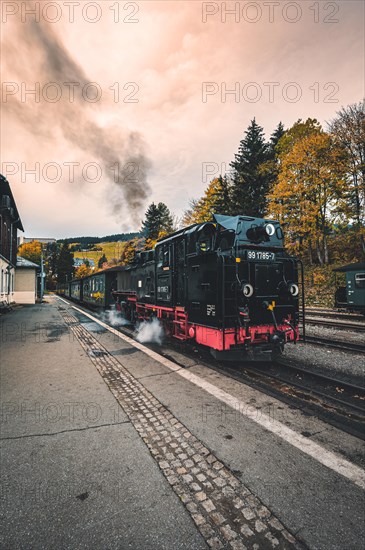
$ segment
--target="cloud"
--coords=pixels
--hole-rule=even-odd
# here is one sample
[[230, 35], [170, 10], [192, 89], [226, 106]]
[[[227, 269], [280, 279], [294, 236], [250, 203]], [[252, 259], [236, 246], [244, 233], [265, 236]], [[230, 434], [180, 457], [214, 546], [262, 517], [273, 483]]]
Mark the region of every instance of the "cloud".
[[[43, 165], [50, 161], [79, 163], [73, 183], [66, 177], [54, 185], [33, 182], [31, 188], [24, 183], [19, 172], [10, 179], [16, 197], [25, 202], [17, 205], [27, 220], [27, 232], [31, 233], [39, 204], [46, 214], [37, 217], [37, 233], [61, 236], [86, 233], [103, 234], [118, 232], [121, 227], [137, 230], [148, 202], [163, 201], [179, 217], [187, 207], [189, 198], [199, 197], [207, 186], [202, 177], [202, 164], [209, 162], [221, 167], [228, 166], [251, 119], [255, 117], [268, 136], [281, 120], [287, 128], [299, 118], [314, 117], [324, 123], [343, 105], [359, 101], [363, 94], [363, 2], [339, 3], [338, 23], [325, 23], [334, 8], [318, 4], [318, 14], [310, 9], [311, 3], [300, 3], [304, 16], [296, 23], [285, 22], [282, 2], [276, 9], [274, 21], [269, 21], [269, 8], [262, 3], [262, 17], [254, 24], [228, 15], [226, 23], [222, 22], [222, 3], [215, 3], [221, 11], [202, 23], [202, 2], [152, 1], [138, 3], [137, 23], [129, 24], [123, 20], [128, 13], [121, 8], [119, 23], [113, 19], [115, 2], [101, 1], [102, 16], [97, 23], [91, 24], [81, 17], [82, 3], [75, 10], [75, 22], [69, 23], [64, 8], [62, 20], [52, 25], [42, 21], [38, 24], [21, 23], [19, 14], [3, 26], [3, 80], [33, 84], [38, 80], [43, 87], [47, 82], [78, 81], [74, 104], [68, 101], [67, 92], [60, 102], [20, 102], [20, 93], [9, 97], [6, 105], [8, 129], [3, 131], [3, 160], [24, 161], [31, 166], [37, 161]], [[95, 183], [85, 182], [80, 169], [89, 162], [97, 162], [103, 167], [103, 178]], [[94, 103], [85, 100], [80, 91], [91, 81], [97, 82], [102, 91], [102, 99]], [[296, 103], [285, 99], [285, 84], [295, 81], [303, 93]], [[257, 101], [250, 101], [242, 92], [248, 82], [256, 83], [263, 93]], [[202, 102], [202, 82], [215, 82], [219, 91]], [[328, 102], [326, 98], [333, 88], [325, 88], [330, 81], [337, 84], [336, 103]], [[268, 82], [278, 82], [274, 101], [270, 101]], [[224, 95], [224, 85], [228, 90], [235, 87], [238, 82], [240, 96]], [[134, 91], [137, 103], [127, 102], [126, 97]], [[116, 163], [119, 168], [119, 185], [114, 182]], [[134, 165], [142, 170], [135, 181]], [[116, 88], [119, 92], [119, 101], [115, 101]], [[44, 230], [39, 229], [43, 219]]]
[[[111, 185], [111, 189], [103, 195], [109, 202], [114, 215], [120, 214], [125, 204], [126, 209], [138, 214], [150, 193], [147, 176], [151, 164], [145, 153], [145, 144], [141, 135], [122, 126], [118, 127], [103, 126], [97, 119], [100, 114], [94, 104], [86, 100], [80, 90], [98, 91], [98, 86], [90, 86], [91, 79], [73, 58], [50, 24], [43, 20], [37, 22], [31, 19], [25, 23], [20, 23], [16, 30], [17, 50], [7, 48], [6, 62], [16, 82], [22, 82], [30, 88], [39, 87], [39, 100], [35, 101], [31, 94], [23, 98], [16, 95], [10, 95], [4, 105], [4, 110], [29, 130], [38, 144], [37, 161], [42, 155], [39, 147], [40, 143], [52, 141], [57, 150], [57, 143], [54, 139], [58, 130], [73, 149], [77, 148], [96, 164], [100, 163], [100, 172]], [[59, 101], [53, 101], [57, 96], [59, 90]], [[29, 64], [29, 52], [33, 61]], [[32, 81], [27, 81], [31, 73]], [[82, 183], [81, 176], [78, 183]]]

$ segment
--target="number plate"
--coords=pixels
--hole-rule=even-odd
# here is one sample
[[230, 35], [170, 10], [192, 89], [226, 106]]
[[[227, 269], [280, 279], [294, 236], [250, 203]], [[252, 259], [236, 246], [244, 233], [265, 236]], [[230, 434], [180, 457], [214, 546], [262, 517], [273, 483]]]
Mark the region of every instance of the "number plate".
[[275, 259], [275, 254], [274, 252], [264, 251], [252, 251], [248, 250], [247, 252], [246, 250], [246, 257], [248, 260], [263, 261], [274, 261]]

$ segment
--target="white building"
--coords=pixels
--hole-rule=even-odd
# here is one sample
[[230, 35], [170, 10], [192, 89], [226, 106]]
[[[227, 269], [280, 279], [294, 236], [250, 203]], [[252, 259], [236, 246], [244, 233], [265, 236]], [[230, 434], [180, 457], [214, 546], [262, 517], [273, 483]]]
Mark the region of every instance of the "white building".
[[9, 183], [4, 176], [0, 175], [0, 301], [5, 301], [10, 304], [14, 299], [15, 270], [17, 253], [17, 229], [24, 231], [14, 198], [11, 191]]
[[23, 245], [21, 244], [37, 241], [43, 244], [48, 244], [57, 242], [55, 238], [41, 238], [25, 237], [24, 235], [20, 235], [19, 237], [18, 235], [17, 242], [18, 246]]

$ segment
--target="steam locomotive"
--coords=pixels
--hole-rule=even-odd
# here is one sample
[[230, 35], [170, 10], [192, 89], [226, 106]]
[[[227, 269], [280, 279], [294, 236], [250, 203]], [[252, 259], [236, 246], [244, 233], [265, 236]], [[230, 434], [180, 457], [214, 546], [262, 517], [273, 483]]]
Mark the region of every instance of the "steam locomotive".
[[135, 262], [131, 267], [115, 269], [112, 293], [118, 311], [133, 323], [158, 317], [167, 334], [181, 341], [190, 340], [208, 347], [215, 358], [225, 360], [258, 360], [273, 358], [282, 352], [287, 342], [296, 342], [299, 338], [299, 319], [300, 299], [304, 310], [303, 286], [298, 283], [298, 276], [303, 282], [303, 268], [301, 262], [285, 253], [283, 242], [283, 233], [279, 222], [245, 216], [234, 216], [214, 215], [212, 222], [196, 224], [176, 232], [158, 241], [155, 249], [138, 254]]

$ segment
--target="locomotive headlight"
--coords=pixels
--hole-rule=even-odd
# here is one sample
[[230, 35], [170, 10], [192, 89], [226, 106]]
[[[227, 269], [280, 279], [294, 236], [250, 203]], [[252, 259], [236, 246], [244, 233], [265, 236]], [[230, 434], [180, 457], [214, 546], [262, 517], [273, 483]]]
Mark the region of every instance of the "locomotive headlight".
[[291, 294], [293, 297], [297, 296], [299, 292], [299, 288], [297, 284], [291, 284], [289, 288], [289, 290]]
[[254, 289], [252, 285], [250, 284], [244, 284], [242, 288], [242, 289], [244, 296], [248, 298], [252, 296], [254, 292]]
[[266, 232], [269, 236], [273, 236], [275, 232], [275, 228], [274, 225], [269, 223], [265, 227]]

